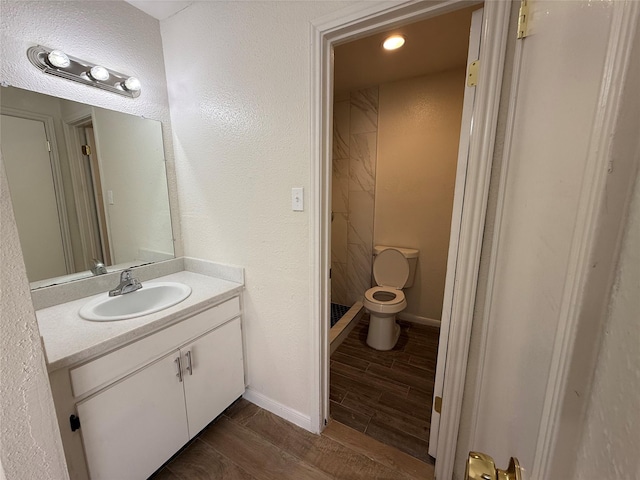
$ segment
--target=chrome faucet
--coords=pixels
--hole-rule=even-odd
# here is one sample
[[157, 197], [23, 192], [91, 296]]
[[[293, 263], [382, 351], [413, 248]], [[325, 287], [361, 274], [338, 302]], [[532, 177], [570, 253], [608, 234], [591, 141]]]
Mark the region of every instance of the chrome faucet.
[[106, 274], [108, 273], [106, 267], [102, 261], [95, 259], [93, 259], [93, 265], [90, 269], [93, 275], [99, 275]]
[[142, 284], [133, 276], [131, 269], [127, 269], [121, 272], [119, 285], [114, 289], [109, 291], [109, 296], [116, 296], [125, 294], [133, 292], [138, 290], [142, 288]]

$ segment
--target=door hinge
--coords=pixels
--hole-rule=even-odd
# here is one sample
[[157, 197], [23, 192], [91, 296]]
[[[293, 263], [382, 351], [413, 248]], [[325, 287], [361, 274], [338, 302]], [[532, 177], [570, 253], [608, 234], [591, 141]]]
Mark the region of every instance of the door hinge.
[[434, 410], [438, 413], [440, 414], [441, 413], [442, 405], [442, 398], [438, 396], [436, 396], [434, 400]]
[[71, 430], [74, 431], [80, 429], [80, 418], [75, 415], [71, 415], [69, 419], [70, 423]]
[[91, 149], [89, 145], [83, 145], [81, 146], [82, 154], [87, 156], [91, 155]]
[[520, 39], [527, 37], [528, 33], [528, 24], [530, 15], [529, 10], [528, 0], [521, 0], [518, 19], [517, 38]]
[[46, 143], [48, 153], [49, 152], [53, 151], [51, 150], [51, 146], [50, 141], [47, 140]]
[[468, 69], [467, 86], [471, 87], [472, 86], [477, 86], [479, 68], [480, 64], [479, 60], [476, 60], [469, 65]]

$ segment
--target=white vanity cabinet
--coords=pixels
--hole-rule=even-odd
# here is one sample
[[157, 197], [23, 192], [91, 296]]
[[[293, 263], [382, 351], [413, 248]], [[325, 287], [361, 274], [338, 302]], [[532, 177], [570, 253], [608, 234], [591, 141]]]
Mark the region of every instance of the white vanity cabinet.
[[77, 409], [81, 424], [81, 433], [91, 479], [145, 479], [185, 444], [189, 439], [183, 389], [173, 373], [175, 354], [170, 354], [101, 392], [79, 403]]
[[[239, 296], [233, 298], [91, 361], [50, 375], [67, 460], [72, 479], [145, 479], [156, 470], [245, 391]], [[74, 414], [79, 417], [80, 429], [72, 432], [69, 423], [69, 417]]]

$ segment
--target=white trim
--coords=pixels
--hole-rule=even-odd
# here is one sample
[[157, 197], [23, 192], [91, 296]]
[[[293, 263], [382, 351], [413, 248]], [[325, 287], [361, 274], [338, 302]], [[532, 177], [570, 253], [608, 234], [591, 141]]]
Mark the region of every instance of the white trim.
[[313, 431], [318, 434], [312, 427], [311, 418], [272, 399], [248, 387], [247, 387], [243, 395], [243, 398], [256, 405], [308, 431]]
[[[558, 445], [557, 440], [568, 436], [566, 430], [571, 430], [571, 438], [577, 443], [580, 431], [575, 432], [575, 419], [583, 417], [587, 400], [581, 400], [581, 412], [565, 412], [568, 391], [572, 396], [576, 382], [585, 382], [589, 391], [600, 332], [606, 317], [604, 313], [613, 279], [613, 272], [615, 264], [615, 248], [608, 244], [610, 257], [595, 254], [602, 246], [602, 236], [613, 235], [613, 243], [619, 248], [625, 208], [604, 208], [611, 200], [606, 197], [612, 168], [611, 148], [616, 128], [630, 55], [640, 15], [640, 4], [634, 1], [615, 2], [597, 113], [592, 129], [587, 161], [579, 202], [579, 209], [571, 247], [571, 254], [564, 287], [545, 398], [531, 478], [557, 478], [556, 469], [569, 472], [575, 462], [573, 445]], [[633, 181], [633, 170], [638, 167], [632, 160], [627, 165], [628, 172], [618, 173], [617, 187], [628, 192], [620, 198], [627, 204]], [[583, 317], [588, 306], [587, 315], [595, 316], [590, 321], [593, 338], [585, 339], [579, 328], [579, 323], [586, 323]], [[605, 286], [598, 288], [597, 299], [589, 298], [592, 275], [598, 275]], [[592, 273], [594, 256], [605, 265], [596, 273]], [[572, 372], [575, 363], [582, 364], [584, 372]], [[574, 419], [569, 426], [562, 418], [568, 414]], [[603, 233], [603, 224], [612, 224], [607, 227]], [[557, 451], [560, 446], [569, 450]]]
[[[311, 136], [312, 140], [311, 179], [311, 274], [312, 362], [313, 370], [311, 431], [322, 431], [322, 419], [328, 415], [328, 354], [326, 318], [329, 301], [328, 275], [329, 271], [329, 205], [332, 95], [332, 45], [395, 26], [442, 14], [460, 7], [460, 1], [433, 3], [411, 1], [398, 4], [382, 3], [341, 11], [312, 23], [311, 28]], [[452, 324], [449, 346], [450, 352], [445, 380], [444, 393], [447, 399], [442, 411], [436, 477], [444, 479], [452, 476], [461, 410], [470, 335], [485, 217], [506, 45], [510, 7], [510, 2], [486, 2], [480, 58], [482, 66], [476, 96], [477, 108], [475, 129], [471, 137], [469, 171], [465, 202], [469, 206], [463, 211], [458, 268], [460, 273], [456, 275], [453, 315], [460, 320]]]
[[474, 130], [471, 134], [469, 160], [461, 226], [457, 270], [455, 278], [453, 304], [451, 318], [456, 319], [450, 326], [446, 371], [443, 393], [443, 401], [437, 451], [436, 478], [452, 478], [465, 382], [468, 353], [474, 309], [491, 171], [501, 89], [511, 2], [485, 2], [480, 60], [481, 66], [476, 93], [476, 105], [474, 115]]
[[60, 225], [60, 230], [62, 238], [63, 253], [67, 274], [71, 274], [76, 272], [73, 253], [67, 209], [63, 179], [61, 171], [58, 144], [56, 139], [54, 118], [52, 116], [3, 106], [0, 113], [7, 115], [37, 121], [43, 122], [45, 130], [45, 134], [50, 146], [50, 150], [49, 154], [52, 164], [52, 174], [56, 199], [56, 203]]
[[430, 326], [440, 328], [441, 324], [440, 320], [433, 319], [408, 313], [402, 312], [397, 315], [398, 319], [412, 323], [422, 325]]
[[[463, 97], [462, 116], [459, 133], [457, 164], [454, 189], [453, 207], [450, 222], [450, 230], [445, 279], [445, 285], [442, 300], [441, 316], [433, 393], [433, 397], [442, 397], [443, 393], [450, 326], [453, 303], [455, 279], [457, 273], [460, 233], [470, 149], [470, 136], [472, 131], [476, 91], [476, 86], [470, 86], [465, 82]], [[474, 11], [471, 18], [465, 78], [468, 78], [471, 65], [479, 59], [484, 8]], [[437, 450], [440, 422], [440, 410], [435, 408], [433, 403], [430, 422], [428, 452], [434, 458], [437, 454]]]
[[[84, 179], [84, 174], [82, 170], [82, 156], [79, 149], [82, 144], [78, 135], [77, 129], [82, 124], [91, 121], [91, 117], [86, 115], [76, 115], [76, 118], [68, 123], [64, 121], [63, 125], [67, 146], [67, 150], [73, 188], [75, 192], [85, 192], [89, 191]], [[82, 257], [85, 264], [81, 270], [87, 269], [91, 266], [94, 255], [92, 254], [93, 248], [96, 244], [91, 227], [88, 211], [90, 207], [87, 203], [85, 195], [74, 195], [74, 200], [78, 219], [79, 229], [82, 251]]]
[[477, 386], [473, 401], [473, 406], [471, 418], [469, 441], [466, 450], [471, 451], [476, 443], [475, 437], [477, 430], [486, 356], [488, 328], [491, 311], [491, 302], [496, 275], [497, 259], [497, 254], [499, 247], [500, 232], [505, 204], [506, 185], [509, 163], [512, 156], [511, 150], [517, 105], [518, 92], [522, 62], [522, 50], [524, 43], [520, 40], [515, 46], [512, 74], [512, 80], [509, 95], [509, 109], [507, 114], [506, 125], [501, 162], [501, 174], [497, 188], [498, 196], [495, 209], [494, 231], [492, 239], [490, 259], [488, 271], [484, 307], [482, 314], [481, 330], [479, 332], [480, 342], [475, 385]]

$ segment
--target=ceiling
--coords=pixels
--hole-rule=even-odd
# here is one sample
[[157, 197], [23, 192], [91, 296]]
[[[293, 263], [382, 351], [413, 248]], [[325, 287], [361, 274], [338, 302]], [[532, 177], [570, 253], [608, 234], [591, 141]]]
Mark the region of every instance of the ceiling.
[[176, 1], [154, 0], [124, 0], [127, 2], [151, 16], [159, 20], [163, 20], [179, 12], [193, 3], [193, 1]]
[[[437, 17], [410, 24], [337, 46], [334, 50], [334, 89], [336, 93], [342, 93], [361, 88], [453, 69], [466, 66], [471, 16], [471, 12], [483, 6], [478, 4]], [[402, 34], [407, 41], [403, 47], [394, 51], [385, 51], [382, 47], [383, 40], [391, 34]]]

